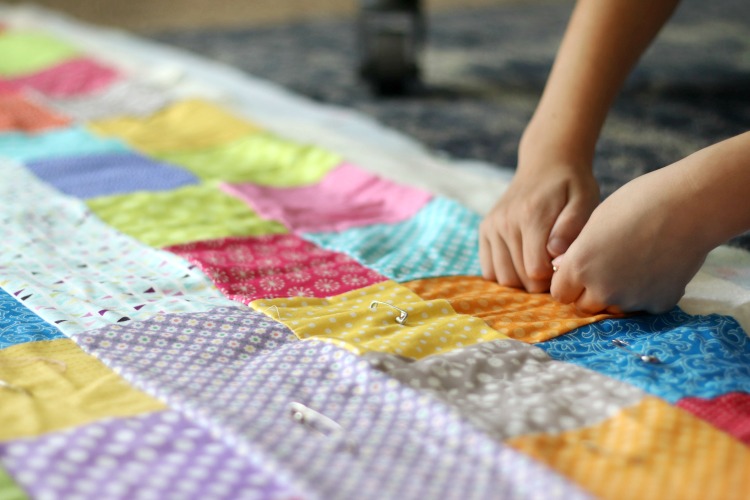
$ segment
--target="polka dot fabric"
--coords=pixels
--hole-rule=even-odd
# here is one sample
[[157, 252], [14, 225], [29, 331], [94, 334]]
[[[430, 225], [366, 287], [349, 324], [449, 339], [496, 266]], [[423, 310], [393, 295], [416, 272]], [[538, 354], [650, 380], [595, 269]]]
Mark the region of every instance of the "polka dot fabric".
[[387, 280], [386, 278], [359, 264], [346, 255], [321, 249], [290, 233], [255, 237], [240, 237], [203, 241], [168, 247], [170, 251], [185, 258], [200, 268], [228, 298], [247, 304], [261, 298], [294, 297], [326, 297], [364, 287]]
[[511, 338], [530, 343], [545, 341], [585, 325], [614, 316], [601, 314], [597, 315], [589, 315], [578, 312], [573, 305], [563, 305], [556, 301], [548, 294], [530, 294], [518, 289], [510, 288], [473, 276], [458, 276], [411, 281], [403, 284], [426, 300], [441, 298], [447, 299], [458, 313], [476, 316], [501, 333]]

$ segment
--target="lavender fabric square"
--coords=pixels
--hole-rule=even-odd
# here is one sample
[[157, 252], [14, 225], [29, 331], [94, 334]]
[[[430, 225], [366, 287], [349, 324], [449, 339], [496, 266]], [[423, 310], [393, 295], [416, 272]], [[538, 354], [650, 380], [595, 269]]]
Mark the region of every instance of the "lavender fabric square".
[[[241, 308], [218, 308], [205, 313], [159, 315], [148, 320], [87, 331], [74, 336], [75, 340], [137, 387], [159, 397], [229, 442], [236, 443], [282, 477], [288, 477], [309, 498], [343, 499], [421, 498], [464, 499], [469, 491], [472, 498], [587, 498], [586, 494], [552, 470], [477, 430], [449, 406], [403, 385], [371, 367], [366, 361], [334, 345], [314, 340], [296, 341], [291, 331], [265, 314]], [[300, 420], [292, 418], [295, 402], [315, 412]]]
[[134, 152], [109, 152], [105, 153], [66, 157], [49, 158], [31, 161], [27, 163], [28, 168], [40, 178], [66, 194], [85, 199], [102, 196], [140, 191], [156, 191], [173, 189], [200, 182], [196, 176], [186, 170], [163, 162], [159, 162]]
[[127, 499], [140, 498], [165, 499], [208, 498], [217, 500], [245, 498], [282, 499], [297, 498], [295, 492], [272, 476], [260, 464], [254, 463], [240, 451], [213, 436], [205, 429], [196, 425], [176, 411], [165, 411], [124, 419], [110, 419], [38, 437], [0, 443], [0, 462], [18, 485], [33, 499], [88, 498]]

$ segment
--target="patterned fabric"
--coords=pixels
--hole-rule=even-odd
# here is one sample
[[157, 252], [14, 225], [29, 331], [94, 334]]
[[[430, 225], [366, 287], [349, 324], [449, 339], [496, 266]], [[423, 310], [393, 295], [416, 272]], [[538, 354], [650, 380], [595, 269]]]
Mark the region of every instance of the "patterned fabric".
[[480, 220], [479, 215], [453, 201], [443, 198], [435, 198], [413, 217], [401, 223], [390, 225], [376, 224], [335, 233], [305, 233], [304, 237], [325, 248], [346, 253], [365, 265], [395, 281], [400, 282], [432, 277], [466, 275], [481, 276], [478, 254], [477, 232]]
[[221, 180], [231, 182], [251, 182], [264, 185], [287, 187], [318, 182], [323, 176], [341, 162], [341, 158], [335, 154], [311, 145], [298, 144], [268, 133], [252, 133], [227, 143], [223, 143], [199, 149], [196, 144], [182, 150], [156, 153], [157, 158], [183, 167], [191, 171], [204, 180]]
[[327, 297], [364, 287], [386, 280], [386, 278], [362, 266], [345, 255], [318, 248], [292, 234], [280, 234], [255, 237], [240, 237], [203, 241], [169, 247], [165, 249], [183, 257], [200, 268], [228, 298], [247, 304], [256, 299], [283, 297]]
[[108, 417], [137, 415], [145, 412], [158, 410], [164, 407], [162, 403], [124, 383], [120, 377], [69, 339], [58, 339], [41, 342], [29, 342], [0, 350], [0, 393], [3, 403], [0, 407], [0, 441], [38, 435], [51, 431], [68, 428]]
[[624, 408], [640, 402], [646, 394], [631, 386], [569, 364], [551, 360], [542, 350], [514, 340], [497, 340], [455, 350], [449, 353], [433, 355], [417, 361], [382, 353], [371, 352], [364, 355], [371, 365], [406, 384], [443, 400], [459, 410], [467, 419], [498, 440], [525, 434], [558, 433], [600, 423]]
[[13, 179], [13, 183], [0, 183], [0, 197], [5, 203], [3, 216], [0, 220], [0, 287], [48, 322], [67, 334], [111, 323], [120, 323], [166, 311], [201, 311], [231, 303], [219, 293], [205, 275], [191, 269], [185, 261], [168, 252], [161, 252], [142, 245], [107, 226], [88, 212], [82, 202], [61, 195], [41, 182], [25, 169], [14, 165], [1, 165], [4, 174]]
[[199, 183], [198, 179], [187, 171], [149, 158], [133, 152], [115, 152], [58, 158], [50, 158], [28, 162], [27, 167], [40, 178], [66, 194], [84, 199], [88, 198], [141, 191], [151, 191], [168, 190]]
[[64, 62], [78, 55], [78, 50], [60, 39], [43, 33], [17, 30], [5, 30], [0, 33], [0, 54], [4, 54], [0, 61], [0, 77], [13, 77], [24, 76], [38, 71], [47, 69], [51, 66]]
[[170, 499], [201, 498], [220, 499], [261, 498], [265, 499], [298, 498], [295, 493], [271, 477], [257, 464], [251, 463], [247, 457], [174, 411], [164, 411], [128, 418], [109, 419], [34, 439], [16, 440], [0, 445], [0, 461], [33, 498], [147, 498]]
[[0, 289], [0, 349], [23, 343], [60, 338], [64, 336], [59, 329], [43, 320], [22, 304], [17, 299]]
[[[690, 316], [676, 308], [670, 312], [659, 315], [632, 316], [626, 319], [611, 319], [585, 326], [561, 337], [539, 344], [552, 358], [573, 363], [629, 383], [673, 403], [685, 397], [697, 397], [710, 398], [732, 391], [750, 392], [750, 338], [732, 318], [721, 316]], [[660, 362], [650, 363], [641, 360], [639, 354], [656, 356]], [[613, 343], [614, 338], [626, 342], [630, 347], [618, 348]]]
[[89, 126], [96, 133], [105, 136], [112, 136], [120, 138], [137, 149], [150, 154], [173, 151], [191, 150], [219, 145], [257, 131], [257, 126], [245, 120], [235, 116], [216, 104], [201, 99], [191, 99], [174, 103], [146, 118], [136, 117], [120, 117], [92, 122]]
[[544, 434], [514, 438], [509, 441], [510, 445], [549, 465], [572, 479], [599, 498], [610, 499], [632, 498], [660, 500], [666, 498], [677, 498], [687, 500], [703, 500], [707, 498], [745, 499], [750, 488], [750, 449], [726, 434], [697, 418], [656, 398], [649, 397], [634, 407], [626, 409], [614, 418], [595, 426], [554, 435]]
[[340, 231], [351, 228], [373, 224], [402, 222], [417, 213], [431, 198], [430, 194], [422, 190], [400, 185], [366, 172], [350, 164], [343, 164], [330, 172], [317, 184], [303, 187], [291, 188], [277, 188], [248, 184], [223, 184], [222, 189], [246, 202], [263, 217], [280, 221], [290, 230], [304, 232]]
[[118, 73], [113, 69], [88, 58], [77, 58], [62, 63], [51, 68], [40, 71], [28, 76], [6, 79], [0, 79], [0, 93], [21, 89], [32, 89], [44, 95], [60, 97], [84, 95], [105, 87], [118, 78]]
[[80, 155], [127, 151], [127, 146], [119, 140], [98, 138], [79, 126], [70, 128], [56, 129], [38, 134], [14, 133], [0, 133], [0, 158], [7, 158], [23, 162], [48, 158], [58, 158], [68, 156], [80, 156]]
[[[314, 338], [329, 341], [358, 354], [374, 351], [396, 354], [417, 359], [477, 343], [506, 338], [506, 336], [490, 328], [482, 321], [474, 317], [456, 314], [448, 302], [443, 300], [424, 301], [406, 288], [391, 281], [378, 284], [325, 299], [297, 297], [254, 301], [250, 304], [254, 309], [263, 312], [290, 327], [300, 339]], [[403, 325], [395, 321], [400, 314], [398, 310], [388, 305], [394, 305], [409, 315]], [[374, 300], [382, 303], [371, 309], [371, 305]]]
[[[226, 308], [203, 314], [165, 315], [144, 322], [87, 332], [75, 338], [87, 349], [121, 372], [134, 385], [153, 391], [201, 425], [245, 449], [276, 474], [298, 479], [299, 489], [314, 498], [338, 499], [427, 498], [463, 499], [470, 490], [473, 498], [585, 498], [582, 492], [546, 468], [477, 432], [436, 400], [421, 396], [374, 370], [356, 356], [328, 344], [315, 341], [291, 341], [291, 332], [266, 316], [243, 308]], [[290, 404], [297, 401], [332, 420], [341, 430], [317, 427], [312, 419], [302, 424], [290, 417]], [[254, 343], [265, 348], [247, 351]]]
[[750, 445], [750, 394], [733, 392], [710, 399], [697, 398], [693, 397], [681, 399], [676, 405], [690, 412], [747, 444]]
[[171, 95], [168, 87], [158, 85], [151, 82], [134, 79], [116, 81], [107, 87], [84, 96], [66, 97], [59, 97], [39, 96], [40, 100], [53, 109], [57, 110], [63, 114], [81, 122], [106, 119], [122, 116], [146, 117], [169, 105], [177, 97]]
[[25, 98], [19, 93], [14, 93], [4, 94], [0, 93], [0, 132], [10, 130], [15, 130], [27, 132], [34, 132], [63, 126], [69, 123], [69, 119], [58, 115], [32, 102]]
[[405, 286], [426, 300], [441, 298], [447, 299], [458, 313], [472, 315], [482, 319], [495, 329], [511, 338], [525, 342], [532, 343], [548, 340], [574, 329], [613, 316], [604, 314], [590, 315], [581, 313], [572, 305], [563, 305], [556, 301], [548, 294], [530, 294], [518, 289], [505, 287], [478, 277], [470, 276], [459, 276], [419, 280], [404, 283]]
[[258, 235], [287, 232], [279, 222], [263, 220], [240, 201], [222, 192], [216, 185], [200, 184], [167, 191], [151, 192], [140, 192], [92, 198], [86, 202], [91, 210], [106, 223], [150, 246], [161, 247], [195, 241], [233, 236]]

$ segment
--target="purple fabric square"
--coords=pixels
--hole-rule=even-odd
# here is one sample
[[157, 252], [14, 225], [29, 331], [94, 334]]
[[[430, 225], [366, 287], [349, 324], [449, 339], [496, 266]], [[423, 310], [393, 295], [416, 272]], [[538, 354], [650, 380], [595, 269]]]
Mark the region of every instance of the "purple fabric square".
[[140, 191], [156, 191], [173, 189], [200, 182], [196, 176], [186, 170], [166, 163], [158, 162], [134, 152], [112, 152], [77, 156], [42, 159], [28, 162], [27, 167], [40, 178], [66, 194], [85, 199], [102, 196]]

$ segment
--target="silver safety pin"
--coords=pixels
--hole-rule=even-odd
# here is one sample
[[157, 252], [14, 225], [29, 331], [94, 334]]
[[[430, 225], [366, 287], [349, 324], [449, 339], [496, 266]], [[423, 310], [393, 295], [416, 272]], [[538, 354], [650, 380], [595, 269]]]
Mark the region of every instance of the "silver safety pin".
[[626, 342], [620, 339], [613, 339], [612, 342], [615, 346], [624, 350], [637, 357], [642, 361], [646, 363], [651, 363], [653, 364], [662, 362], [656, 356], [643, 354], [631, 350], [631, 346]]
[[409, 314], [404, 310], [392, 304], [385, 302], [374, 300], [369, 305], [370, 310], [375, 311], [378, 305], [382, 305], [390, 307], [396, 310], [400, 313], [398, 317], [396, 317], [395, 321], [403, 326]]
[[[296, 422], [301, 424], [310, 429], [315, 431], [325, 437], [330, 438], [336, 437], [344, 435], [344, 430], [342, 426], [330, 418], [298, 402], [291, 402], [289, 405], [290, 416]], [[356, 445], [348, 439], [343, 439], [343, 443], [348, 451], [356, 453], [357, 449]]]

